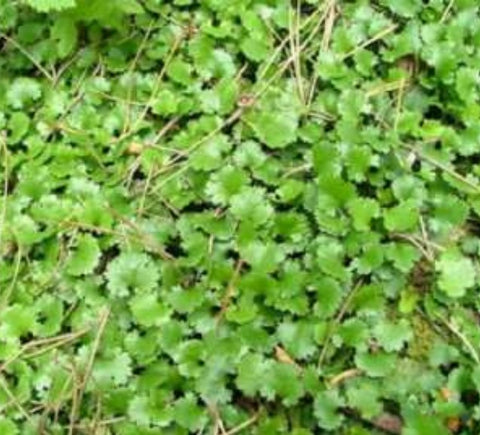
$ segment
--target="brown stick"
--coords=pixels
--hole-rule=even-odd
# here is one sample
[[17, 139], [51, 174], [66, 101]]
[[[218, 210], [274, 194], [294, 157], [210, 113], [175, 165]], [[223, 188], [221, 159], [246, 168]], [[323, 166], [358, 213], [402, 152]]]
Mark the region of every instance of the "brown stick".
[[80, 385], [78, 389], [78, 395], [75, 395], [75, 399], [72, 407], [72, 411], [70, 420], [69, 435], [73, 435], [78, 411], [81, 404], [87, 383], [92, 373], [95, 358], [99, 348], [101, 340], [111, 312], [110, 308], [105, 308], [101, 314], [98, 329], [87, 366]]
[[239, 276], [244, 263], [244, 261], [240, 259], [237, 263], [234, 271], [227, 287], [227, 289], [221, 303], [221, 307], [220, 311], [217, 316], [216, 321], [217, 326], [219, 325], [228, 308], [232, 298], [235, 287], [236, 282]]

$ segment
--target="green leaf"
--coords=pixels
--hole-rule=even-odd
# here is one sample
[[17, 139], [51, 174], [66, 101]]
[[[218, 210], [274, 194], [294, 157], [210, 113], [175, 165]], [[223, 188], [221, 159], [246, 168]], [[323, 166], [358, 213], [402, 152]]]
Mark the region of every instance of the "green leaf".
[[239, 251], [243, 259], [252, 266], [253, 270], [258, 270], [267, 273], [273, 272], [284, 259], [285, 255], [281, 246], [267, 242], [254, 241], [244, 246], [240, 247]]
[[347, 280], [349, 274], [344, 264], [344, 251], [342, 245], [336, 241], [325, 239], [320, 239], [318, 248], [316, 253], [318, 265], [323, 272], [333, 277], [343, 281]]
[[435, 265], [436, 270], [439, 272], [438, 287], [449, 296], [453, 298], [458, 298], [464, 296], [469, 288], [473, 287], [475, 283], [476, 273], [473, 263], [469, 258], [464, 256], [457, 249], [450, 249], [443, 252]]
[[181, 59], [177, 57], [169, 64], [166, 70], [169, 77], [174, 81], [180, 84], [187, 86], [192, 83], [192, 67], [187, 63]]
[[122, 297], [126, 297], [132, 292], [147, 292], [154, 289], [157, 286], [159, 278], [159, 271], [149, 256], [134, 252], [123, 252], [108, 265], [106, 273], [107, 283], [107, 287], [113, 296]]
[[260, 391], [264, 384], [262, 378], [269, 366], [264, 360], [261, 355], [253, 354], [249, 354], [242, 359], [238, 366], [238, 373], [235, 382], [238, 388], [246, 395], [252, 397]]
[[167, 89], [163, 89], [158, 93], [156, 98], [152, 101], [152, 110], [154, 114], [161, 115], [169, 115], [177, 113], [179, 104], [179, 99], [177, 95], [172, 91]]
[[333, 207], [339, 207], [344, 205], [354, 198], [355, 198], [355, 190], [354, 186], [350, 183], [335, 175], [328, 175], [320, 175], [318, 178], [318, 184], [320, 192], [327, 197], [329, 201]]
[[361, 231], [368, 231], [370, 228], [370, 223], [372, 219], [379, 216], [380, 209], [378, 203], [371, 199], [358, 197], [354, 198], [348, 202], [347, 207], [353, 219], [353, 225], [356, 230]]
[[370, 336], [370, 332], [366, 324], [361, 320], [357, 318], [347, 319], [339, 328], [339, 335], [345, 344], [346, 346], [350, 346], [356, 348], [363, 351], [366, 347]]
[[276, 363], [268, 372], [263, 389], [267, 389], [271, 388], [275, 393], [275, 394], [281, 398], [283, 403], [287, 406], [293, 405], [297, 403], [304, 393], [302, 385], [299, 378], [298, 372], [296, 367], [290, 364]]
[[381, 352], [373, 353], [369, 353], [364, 352], [358, 353], [355, 357], [355, 361], [358, 368], [364, 371], [368, 376], [375, 377], [384, 377], [391, 373], [394, 370], [396, 358], [395, 355]]
[[330, 431], [337, 429], [342, 425], [343, 419], [342, 414], [338, 412], [338, 408], [342, 407], [344, 403], [343, 399], [339, 396], [337, 391], [331, 390], [333, 391], [326, 391], [318, 393], [315, 397], [314, 408], [314, 414], [317, 419], [319, 427]]
[[73, 276], [79, 276], [92, 273], [98, 264], [101, 254], [97, 239], [89, 235], [82, 235], [77, 239], [77, 243], [75, 251], [71, 252], [66, 263], [66, 269], [67, 273]]
[[239, 193], [246, 184], [248, 179], [244, 171], [233, 166], [227, 165], [212, 175], [207, 185], [206, 190], [207, 194], [211, 197], [213, 202], [224, 205], [228, 204], [231, 199], [234, 195]]
[[283, 148], [296, 141], [298, 123], [298, 119], [294, 115], [287, 113], [277, 113], [259, 112], [252, 121], [252, 126], [259, 140], [260, 140], [267, 146], [272, 149], [279, 148]]
[[77, 44], [78, 34], [77, 26], [73, 19], [67, 16], [61, 17], [55, 20], [55, 22], [51, 29], [51, 33], [52, 37], [57, 43], [57, 48], [59, 56], [63, 58], [69, 55], [75, 48]]
[[246, 37], [242, 42], [240, 46], [244, 54], [252, 61], [259, 62], [267, 58], [269, 54], [270, 50], [269, 44], [264, 40], [251, 37]]
[[141, 426], [146, 426], [150, 424], [152, 411], [151, 407], [151, 403], [148, 397], [139, 396], [135, 396], [130, 402], [128, 408], [128, 415], [131, 420], [137, 424]]
[[398, 14], [404, 17], [410, 18], [414, 16], [419, 10], [422, 6], [422, 2], [418, 0], [384, 0], [384, 2], [393, 12]]
[[388, 321], [382, 321], [377, 323], [374, 329], [374, 335], [378, 341], [378, 342], [387, 352], [400, 351], [406, 343], [412, 339], [413, 334], [409, 324], [406, 319], [401, 319], [399, 322], [395, 323]]
[[26, 106], [35, 101], [39, 100], [42, 95], [41, 87], [39, 83], [35, 80], [30, 78], [21, 77], [16, 79], [9, 87], [7, 94], [7, 100], [11, 107], [15, 109], [22, 109]]
[[63, 302], [59, 299], [51, 295], [43, 294], [35, 304], [35, 309], [40, 320], [35, 324], [35, 333], [42, 337], [55, 335], [61, 331], [64, 312]]
[[198, 431], [204, 426], [207, 420], [207, 416], [204, 409], [203, 409], [198, 405], [196, 400], [193, 395], [189, 394], [175, 402], [173, 413], [175, 420], [180, 426], [191, 431]]
[[380, 414], [383, 410], [383, 406], [380, 397], [379, 387], [365, 382], [357, 386], [357, 385], [348, 388], [347, 393], [348, 403], [349, 407], [353, 408], [358, 410], [363, 418], [367, 420], [370, 420]]
[[459, 68], [456, 74], [456, 90], [459, 96], [465, 101], [469, 101], [478, 97], [478, 86], [480, 83], [479, 78], [478, 71], [473, 68], [463, 67]]
[[1, 418], [0, 416], [0, 432], [5, 435], [17, 435], [20, 433], [17, 427], [13, 421], [12, 420], [2, 416]]
[[36, 318], [35, 317], [34, 309], [30, 307], [26, 307], [19, 304], [14, 304], [3, 310], [0, 314], [0, 336], [4, 339], [19, 339], [28, 333], [34, 331]]
[[235, 217], [241, 221], [251, 223], [255, 226], [259, 226], [265, 224], [273, 214], [273, 209], [266, 199], [264, 190], [260, 188], [246, 187], [237, 194], [232, 197], [230, 210]]
[[193, 312], [204, 303], [204, 291], [201, 287], [186, 289], [177, 286], [171, 289], [171, 293], [168, 295], [167, 299], [169, 303], [176, 312], [183, 313], [191, 313]]
[[11, 117], [8, 123], [8, 127], [11, 132], [9, 139], [9, 143], [15, 144], [21, 141], [23, 137], [27, 134], [30, 126], [30, 119], [25, 113], [21, 112], [15, 112]]
[[412, 246], [405, 243], [392, 243], [387, 246], [386, 253], [388, 259], [393, 262], [394, 266], [402, 272], [407, 273], [413, 268], [416, 262], [420, 259], [421, 255], [419, 251]]
[[194, 169], [208, 171], [219, 168], [224, 160], [223, 155], [231, 149], [231, 144], [225, 135], [218, 135], [208, 141], [191, 154], [190, 159], [191, 164]]
[[[173, 421], [173, 412], [171, 406], [165, 405], [158, 406], [154, 401], [155, 397], [150, 397], [139, 395], [140, 396], [135, 396], [130, 400], [127, 411], [129, 419], [137, 425], [145, 427], [150, 426], [151, 424], [162, 427], [168, 426]], [[135, 425], [134, 431], [138, 432], [139, 428]]]
[[278, 328], [278, 336], [281, 342], [287, 351], [292, 357], [302, 359], [306, 358], [316, 353], [317, 347], [313, 339], [314, 325], [307, 321], [303, 322], [283, 322]]
[[396, 231], [400, 231], [400, 232], [413, 230], [417, 227], [419, 218], [418, 208], [413, 201], [406, 201], [399, 204], [399, 205], [384, 211], [384, 223], [387, 230], [392, 232]]
[[442, 422], [436, 419], [435, 419], [433, 415], [423, 415], [418, 412], [415, 412], [414, 415], [407, 417], [406, 426], [403, 433], [406, 435], [428, 435], [434, 433], [440, 435], [449, 435], [451, 432], [445, 428]]
[[343, 294], [342, 288], [336, 280], [328, 277], [316, 281], [316, 293], [317, 291], [316, 302], [314, 309], [316, 314], [322, 317], [328, 318], [334, 315], [339, 307], [342, 300]]
[[168, 321], [170, 317], [170, 310], [166, 307], [157, 301], [157, 297], [153, 294], [146, 293], [135, 295], [130, 302], [130, 306], [135, 320], [138, 324], [146, 327], [157, 326], [162, 324]]

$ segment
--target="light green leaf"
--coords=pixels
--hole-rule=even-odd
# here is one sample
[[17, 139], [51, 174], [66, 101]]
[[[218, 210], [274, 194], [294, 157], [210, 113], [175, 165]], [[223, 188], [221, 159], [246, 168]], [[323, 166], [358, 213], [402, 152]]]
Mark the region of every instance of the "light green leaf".
[[343, 399], [339, 396], [337, 391], [332, 390], [319, 393], [316, 395], [314, 405], [314, 414], [318, 421], [318, 425], [322, 428], [328, 430], [334, 430], [339, 428], [343, 421], [343, 415], [337, 409], [344, 405]]
[[268, 368], [267, 364], [260, 355], [254, 354], [249, 354], [242, 359], [238, 366], [238, 373], [235, 381], [237, 386], [242, 392], [251, 397], [260, 391], [264, 383], [262, 377]]
[[10, 119], [8, 123], [8, 127], [11, 132], [9, 138], [9, 142], [14, 144], [20, 142], [22, 138], [26, 135], [29, 129], [30, 123], [30, 119], [25, 113], [21, 112], [14, 112]]
[[395, 355], [382, 352], [372, 353], [362, 352], [355, 355], [355, 361], [358, 368], [364, 371], [368, 376], [375, 377], [382, 377], [386, 376], [394, 370], [395, 366], [395, 362], [396, 358]]
[[14, 80], [7, 92], [7, 100], [11, 107], [15, 109], [21, 109], [25, 106], [32, 102], [39, 100], [42, 95], [41, 87], [38, 81], [30, 78], [21, 77]]
[[169, 320], [171, 310], [158, 302], [156, 295], [147, 293], [143, 294], [139, 294], [134, 296], [130, 302], [130, 306], [135, 319], [138, 324], [146, 327], [157, 326]]
[[242, 257], [247, 263], [251, 265], [254, 270], [258, 270], [267, 273], [273, 272], [284, 259], [285, 255], [281, 246], [268, 242], [253, 241], [247, 245], [240, 247], [239, 251]]
[[458, 298], [464, 296], [469, 288], [473, 287], [475, 283], [476, 273], [473, 263], [469, 258], [464, 256], [457, 249], [449, 249], [441, 254], [440, 259], [436, 262], [435, 267], [440, 274], [438, 282], [439, 288], [452, 298]]
[[381, 321], [377, 323], [374, 329], [374, 335], [378, 341], [378, 342], [387, 352], [396, 351], [400, 351], [405, 344], [413, 338], [413, 333], [408, 321], [406, 319], [402, 319], [396, 323], [388, 321]]
[[123, 252], [109, 264], [106, 274], [107, 280], [107, 287], [113, 296], [124, 297], [128, 296], [132, 292], [147, 292], [154, 289], [157, 286], [159, 278], [159, 270], [148, 255], [134, 252]]
[[289, 354], [293, 357], [303, 359], [312, 355], [316, 352], [317, 347], [313, 340], [314, 324], [307, 321], [302, 321], [298, 322], [285, 322], [278, 326], [278, 336], [281, 342]]
[[265, 224], [273, 214], [273, 209], [266, 199], [264, 190], [260, 188], [246, 187], [237, 194], [232, 197], [230, 210], [235, 217], [241, 221], [250, 222], [255, 226], [259, 226]]
[[81, 235], [77, 240], [77, 244], [76, 248], [69, 256], [66, 263], [66, 269], [67, 273], [73, 276], [79, 276], [92, 273], [97, 265], [101, 256], [101, 252], [96, 238], [90, 235]]
[[60, 57], [65, 57], [71, 53], [74, 49], [77, 43], [78, 33], [76, 24], [72, 18], [65, 16], [55, 20], [54, 24], [51, 29], [51, 34], [53, 39], [57, 40], [57, 47], [58, 53]]
[[418, 207], [413, 201], [406, 201], [396, 206], [384, 211], [384, 220], [385, 226], [388, 231], [408, 231], [417, 228], [419, 216]]
[[192, 394], [187, 394], [186, 396], [176, 401], [173, 414], [176, 421], [180, 426], [191, 431], [199, 431], [206, 422], [207, 420], [207, 416], [205, 410], [197, 404], [197, 401]]
[[356, 230], [361, 231], [368, 231], [370, 227], [370, 221], [374, 218], [379, 216], [380, 209], [378, 204], [375, 200], [367, 198], [356, 197], [348, 202], [347, 207], [353, 219], [353, 225]]
[[273, 112], [261, 111], [260, 113], [256, 113], [254, 117], [249, 119], [257, 137], [267, 146], [272, 149], [279, 148], [284, 148], [295, 141], [297, 136], [298, 122], [297, 116], [293, 113], [279, 111]]

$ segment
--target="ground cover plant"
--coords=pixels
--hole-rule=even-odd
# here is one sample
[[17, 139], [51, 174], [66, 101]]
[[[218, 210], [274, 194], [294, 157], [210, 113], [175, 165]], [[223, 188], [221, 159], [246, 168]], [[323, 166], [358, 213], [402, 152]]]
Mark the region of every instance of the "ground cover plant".
[[55, 0], [0, 0], [0, 434], [35, 434], [259, 434], [375, 434], [436, 435], [480, 433], [479, 233], [480, 229], [480, 18], [478, 0]]

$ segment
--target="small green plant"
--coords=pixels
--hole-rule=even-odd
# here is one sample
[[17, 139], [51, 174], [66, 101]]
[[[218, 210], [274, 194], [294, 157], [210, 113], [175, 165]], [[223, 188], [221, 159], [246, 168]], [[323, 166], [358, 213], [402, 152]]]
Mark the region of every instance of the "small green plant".
[[0, 434], [225, 435], [330, 434], [477, 435], [480, 431], [479, 234], [480, 211], [479, 118], [480, 13], [478, 0], [307, 0], [288, 2], [281, 0], [0, 0]]

